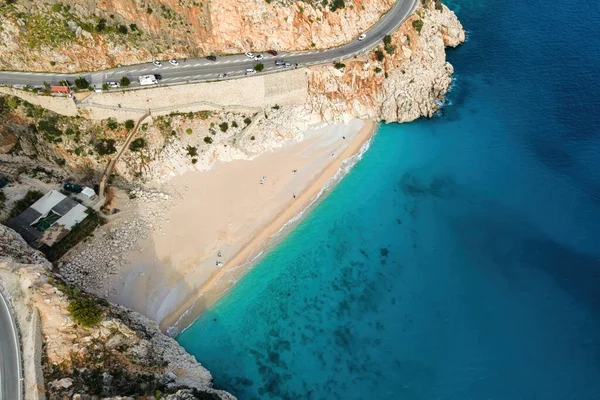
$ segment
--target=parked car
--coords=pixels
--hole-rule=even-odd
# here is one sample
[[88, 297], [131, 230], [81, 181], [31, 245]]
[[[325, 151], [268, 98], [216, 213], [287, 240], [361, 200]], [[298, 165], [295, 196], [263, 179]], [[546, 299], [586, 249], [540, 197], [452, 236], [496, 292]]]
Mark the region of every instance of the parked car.
[[249, 58], [254, 58], [254, 54], [250, 52], [246, 52], [245, 55]]
[[226, 73], [221, 73], [217, 76], [220, 78], [224, 78], [228, 77], [228, 74]]
[[285, 61], [281, 60], [277, 60], [276, 62], [275, 60], [275, 65], [277, 66], [281, 66], [285, 65]]
[[120, 83], [115, 81], [110, 81], [106, 82], [107, 85], [112, 88], [116, 88], [120, 87]]
[[216, 61], [217, 58], [215, 57], [217, 56], [211, 55], [207, 56], [206, 58], [211, 61]]
[[162, 67], [162, 63], [159, 61], [153, 61], [153, 65], [154, 65], [158, 67]]
[[162, 80], [162, 75], [158, 74], [155, 74], [154, 76], [157, 81], [160, 80]]
[[74, 193], [78, 193], [82, 192], [83, 188], [80, 186], [79, 185], [67, 182], [67, 183], [64, 184], [63, 188], [67, 191], [73, 192]]
[[170, 59], [172, 60], [169, 60], [169, 62], [171, 65], [178, 66], [179, 64], [180, 63], [176, 60], [174, 59]]
[[244, 74], [249, 75], [255, 74], [257, 73], [254, 69], [250, 68], [248, 68], [247, 70], [246, 68], [246, 73]]
[[358, 38], [359, 41], [361, 41], [365, 39], [366, 38], [366, 34], [361, 34]]
[[278, 52], [274, 50], [270, 50], [268, 51], [267, 52], [267, 53], [273, 56], [277, 56]]
[[261, 54], [259, 54], [255, 56], [254, 59], [254, 60], [258, 60], [256, 61], [264, 59], [264, 56]]

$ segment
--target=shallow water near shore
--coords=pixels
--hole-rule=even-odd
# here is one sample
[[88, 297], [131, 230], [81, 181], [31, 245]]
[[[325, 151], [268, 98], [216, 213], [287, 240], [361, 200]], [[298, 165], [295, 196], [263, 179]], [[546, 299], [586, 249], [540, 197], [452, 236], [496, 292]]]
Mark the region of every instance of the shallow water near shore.
[[600, 121], [597, 67], [600, 63], [600, 4], [591, 1], [517, 2], [447, 1], [469, 32], [469, 41], [448, 55], [456, 70], [455, 83], [444, 109], [433, 120], [381, 127], [365, 156], [329, 196], [223, 298], [177, 338], [213, 374], [216, 387], [225, 389], [242, 399], [366, 399], [597, 399], [600, 392]]

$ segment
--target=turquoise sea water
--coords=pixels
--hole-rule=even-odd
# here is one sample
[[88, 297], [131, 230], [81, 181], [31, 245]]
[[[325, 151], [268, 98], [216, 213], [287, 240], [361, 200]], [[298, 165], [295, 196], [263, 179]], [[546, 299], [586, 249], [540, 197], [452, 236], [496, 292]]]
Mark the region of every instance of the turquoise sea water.
[[456, 0], [449, 2], [469, 32], [469, 42], [448, 54], [457, 74], [446, 106], [435, 118], [410, 124], [382, 126], [362, 161], [311, 214], [224, 298], [178, 337], [179, 342], [213, 373], [215, 385], [245, 399], [600, 399], [600, 125], [600, 4], [596, 1], [542, 1]]

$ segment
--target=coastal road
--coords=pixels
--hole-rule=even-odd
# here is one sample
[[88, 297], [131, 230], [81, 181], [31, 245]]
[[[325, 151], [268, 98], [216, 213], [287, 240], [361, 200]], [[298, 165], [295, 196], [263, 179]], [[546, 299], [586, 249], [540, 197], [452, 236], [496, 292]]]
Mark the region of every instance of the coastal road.
[[15, 323], [6, 301], [0, 292], [0, 390], [0, 400], [22, 400], [22, 394], [21, 367], [20, 358], [20, 348]]
[[119, 81], [121, 77], [126, 76], [131, 80], [131, 87], [139, 87], [138, 79], [139, 75], [151, 75], [158, 74], [162, 76], [161, 85], [215, 80], [219, 79], [219, 74], [226, 73], [230, 79], [245, 76], [246, 69], [252, 68], [259, 63], [264, 63], [264, 71], [287, 70], [282, 66], [275, 66], [275, 60], [281, 60], [302, 66], [330, 63], [363, 53], [377, 46], [382, 40], [385, 35], [394, 32], [414, 11], [419, 0], [397, 0], [393, 7], [376, 23], [366, 33], [366, 38], [361, 41], [356, 40], [341, 46], [329, 49], [291, 53], [279, 52], [278, 56], [272, 56], [266, 53], [253, 53], [263, 55], [265, 59], [258, 61], [253, 60], [243, 55], [234, 55], [218, 57], [216, 61], [211, 61], [204, 58], [196, 59], [179, 60], [180, 64], [176, 66], [171, 65], [166, 61], [162, 62], [162, 67], [158, 67], [150, 63], [141, 64], [94, 72], [86, 72], [78, 74], [37, 73], [25, 72], [0, 72], [0, 85], [19, 86], [43, 87], [44, 83], [55, 84], [62, 80], [69, 80], [72, 84], [76, 77], [84, 76], [93, 86], [100, 88], [107, 81]]

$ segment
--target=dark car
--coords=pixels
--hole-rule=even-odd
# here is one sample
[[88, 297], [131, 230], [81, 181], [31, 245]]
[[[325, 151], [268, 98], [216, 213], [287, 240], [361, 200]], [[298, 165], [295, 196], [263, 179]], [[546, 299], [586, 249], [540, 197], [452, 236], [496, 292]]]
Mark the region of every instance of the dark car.
[[270, 50], [266, 52], [269, 54], [275, 56], [277, 56], [278, 52], [277, 54], [277, 51], [273, 50]]
[[162, 79], [162, 75], [158, 74], [156, 74], [154, 75], [156, 80], [160, 80]]
[[216, 59], [216, 56], [212, 55], [208, 56], [206, 58], [211, 61], [216, 61], [217, 57]]

